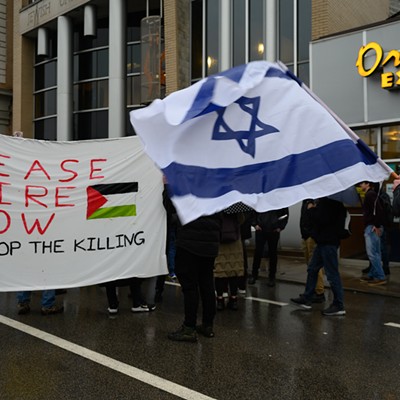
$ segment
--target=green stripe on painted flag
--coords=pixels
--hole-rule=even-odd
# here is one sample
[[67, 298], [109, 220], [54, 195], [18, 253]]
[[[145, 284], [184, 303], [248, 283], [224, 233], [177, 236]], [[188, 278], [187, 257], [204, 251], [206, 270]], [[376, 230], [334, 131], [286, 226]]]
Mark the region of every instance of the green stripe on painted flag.
[[109, 218], [123, 217], [136, 216], [136, 205], [134, 204], [132, 205], [127, 205], [101, 208], [95, 211], [88, 219], [92, 219]]

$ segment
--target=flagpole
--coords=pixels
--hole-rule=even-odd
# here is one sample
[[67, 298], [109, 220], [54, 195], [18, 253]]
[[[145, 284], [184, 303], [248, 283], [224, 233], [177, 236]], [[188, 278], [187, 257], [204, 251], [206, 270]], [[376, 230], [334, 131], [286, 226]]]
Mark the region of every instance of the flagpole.
[[[324, 107], [339, 124], [348, 134], [351, 138], [355, 141], [361, 140], [347, 125], [344, 121], [325, 104], [317, 95], [308, 88], [308, 86], [293, 74], [291, 72], [285, 64], [278, 60], [277, 63], [284, 71], [288, 73], [295, 78], [295, 79], [306, 92], [323, 107]], [[389, 172], [394, 179], [398, 179], [399, 175], [394, 172], [379, 156], [377, 160], [380, 165]]]

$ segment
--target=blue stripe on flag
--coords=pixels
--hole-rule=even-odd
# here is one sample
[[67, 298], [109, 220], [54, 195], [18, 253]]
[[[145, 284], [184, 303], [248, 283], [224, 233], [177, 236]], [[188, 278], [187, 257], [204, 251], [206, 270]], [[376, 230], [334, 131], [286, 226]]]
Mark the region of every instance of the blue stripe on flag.
[[[215, 87], [217, 77], [222, 76], [228, 78], [237, 83], [240, 82], [247, 65], [242, 65], [209, 77], [204, 81], [191, 106], [186, 115], [181, 123], [183, 123], [189, 120], [226, 107], [219, 106], [212, 103]], [[265, 76], [265, 78], [280, 78], [289, 80], [293, 80], [301, 86], [301, 81], [293, 74], [289, 70], [285, 72], [277, 68], [272, 67], [267, 69]]]
[[360, 163], [367, 165], [372, 165], [376, 163], [378, 157], [360, 141], [356, 143], [349, 139], [345, 139], [331, 143], [319, 148], [310, 150], [299, 154], [293, 154], [278, 160], [234, 168], [209, 168], [183, 165], [173, 162], [163, 170], [170, 185], [171, 191], [174, 196], [183, 196], [191, 194], [200, 198], [213, 198], [221, 196], [234, 190], [244, 194], [265, 193], [280, 188], [296, 186], [323, 176], [335, 173], [344, 169]]

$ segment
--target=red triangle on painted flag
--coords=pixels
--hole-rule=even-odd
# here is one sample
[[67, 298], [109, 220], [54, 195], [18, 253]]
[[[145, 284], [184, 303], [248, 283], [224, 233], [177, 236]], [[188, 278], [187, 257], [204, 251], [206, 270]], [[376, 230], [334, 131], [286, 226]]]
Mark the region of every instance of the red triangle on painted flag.
[[100, 208], [108, 201], [107, 198], [103, 196], [100, 192], [93, 188], [93, 187], [89, 186], [88, 188], [87, 186], [87, 218], [89, 218], [94, 212]]

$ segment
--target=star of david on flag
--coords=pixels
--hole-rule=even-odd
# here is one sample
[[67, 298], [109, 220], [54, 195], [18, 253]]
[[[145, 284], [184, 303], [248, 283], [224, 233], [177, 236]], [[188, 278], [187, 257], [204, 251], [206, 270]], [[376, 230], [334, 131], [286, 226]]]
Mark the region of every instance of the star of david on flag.
[[166, 176], [171, 192], [171, 198], [183, 223], [187, 223], [203, 215], [208, 215], [224, 209], [239, 201], [260, 212], [287, 207], [307, 198], [317, 198], [338, 193], [363, 180], [378, 182], [387, 178], [392, 171], [353, 133], [294, 76], [283, 65], [264, 61], [255, 61], [206, 78], [187, 88], [171, 94], [162, 100], [156, 100], [148, 107], [130, 112], [131, 123], [145, 145], [145, 150]]

